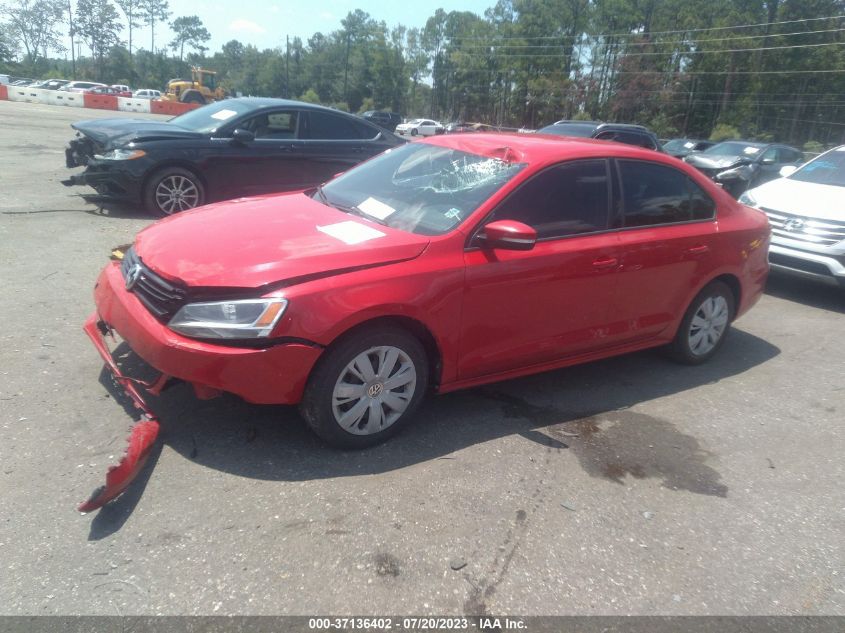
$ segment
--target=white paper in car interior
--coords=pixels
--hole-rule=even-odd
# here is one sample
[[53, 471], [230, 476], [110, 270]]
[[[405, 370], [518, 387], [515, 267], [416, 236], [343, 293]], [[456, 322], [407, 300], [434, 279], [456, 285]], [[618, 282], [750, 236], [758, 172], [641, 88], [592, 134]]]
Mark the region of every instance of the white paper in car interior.
[[395, 212], [397, 210], [374, 198], [370, 197], [357, 205], [360, 210], [367, 214], [380, 220], [383, 220]]
[[360, 223], [353, 221], [346, 221], [338, 223], [324, 226], [316, 226], [317, 230], [333, 237], [349, 245], [353, 245], [368, 241], [385, 236], [385, 233]]
[[747, 147], [743, 150], [745, 154], [755, 154], [759, 152], [760, 148], [751, 147]]
[[210, 116], [218, 120], [224, 121], [236, 115], [237, 113], [236, 111], [227, 109], [223, 109]]

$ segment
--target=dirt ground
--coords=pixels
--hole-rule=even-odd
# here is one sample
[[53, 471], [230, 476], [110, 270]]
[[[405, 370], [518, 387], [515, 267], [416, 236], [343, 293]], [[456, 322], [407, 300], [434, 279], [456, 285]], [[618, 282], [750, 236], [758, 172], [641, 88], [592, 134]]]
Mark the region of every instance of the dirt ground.
[[74, 508], [103, 480], [105, 469], [120, 453], [131, 418], [101, 379], [101, 361], [80, 328], [93, 307], [92, 286], [112, 247], [127, 242], [153, 219], [138, 210], [99, 212], [58, 181], [67, 177], [62, 148], [72, 135], [69, 123], [82, 118], [134, 115], [0, 101], [0, 393], [0, 613], [9, 614], [584, 614], [845, 614], [843, 416], [845, 412], [845, 292], [776, 276], [758, 306], [737, 322], [730, 340], [714, 361], [702, 367], [679, 367], [650, 351], [430, 399], [410, 430], [381, 447], [353, 453], [327, 449], [308, 433], [292, 408], [248, 405], [233, 397], [201, 402], [183, 385], [168, 391], [154, 402], [164, 426], [163, 441], [136, 486], [98, 514], [80, 516]]

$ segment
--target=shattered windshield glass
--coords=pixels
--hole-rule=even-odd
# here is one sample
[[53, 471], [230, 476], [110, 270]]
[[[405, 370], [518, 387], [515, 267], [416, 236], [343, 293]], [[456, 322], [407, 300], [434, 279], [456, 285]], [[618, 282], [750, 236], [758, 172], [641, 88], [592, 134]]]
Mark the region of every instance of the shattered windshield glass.
[[502, 148], [501, 158], [470, 153], [450, 148], [420, 143], [412, 143], [389, 151], [334, 180], [316, 191], [314, 197], [330, 205], [394, 228], [425, 235], [440, 235], [454, 229], [470, 215], [486, 200], [519, 172], [526, 164], [508, 161], [508, 148]]

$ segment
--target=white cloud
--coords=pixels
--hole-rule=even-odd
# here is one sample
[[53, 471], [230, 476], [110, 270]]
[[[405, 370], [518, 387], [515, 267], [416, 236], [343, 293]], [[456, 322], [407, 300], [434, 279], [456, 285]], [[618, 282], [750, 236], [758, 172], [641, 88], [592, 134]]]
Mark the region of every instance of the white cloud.
[[320, 18], [326, 21], [330, 21], [335, 19], [335, 15], [332, 13], [328, 11], [322, 11], [319, 15]]
[[230, 23], [229, 30], [240, 33], [261, 34], [266, 33], [266, 29], [258, 24], [249, 20], [243, 19], [237, 19]]

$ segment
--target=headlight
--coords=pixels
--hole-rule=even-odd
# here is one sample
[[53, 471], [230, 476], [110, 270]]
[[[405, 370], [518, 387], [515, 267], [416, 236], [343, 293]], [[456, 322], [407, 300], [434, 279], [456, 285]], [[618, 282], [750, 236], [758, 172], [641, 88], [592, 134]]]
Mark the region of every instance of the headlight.
[[146, 156], [146, 151], [135, 149], [116, 149], [105, 153], [106, 154], [98, 154], [94, 156], [95, 159], [102, 160], [131, 160]]
[[280, 298], [256, 299], [187, 304], [178, 311], [170, 321], [168, 325], [171, 329], [187, 336], [198, 338], [240, 339], [261, 338], [269, 336], [287, 306], [287, 300]]
[[738, 202], [746, 205], [751, 207], [758, 208], [759, 204], [752, 194], [748, 190], [738, 197]]

